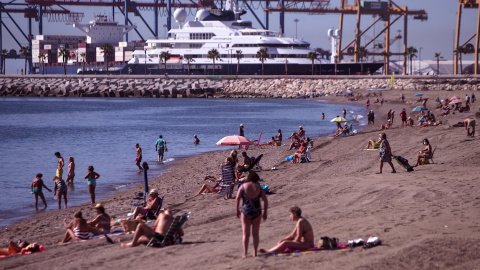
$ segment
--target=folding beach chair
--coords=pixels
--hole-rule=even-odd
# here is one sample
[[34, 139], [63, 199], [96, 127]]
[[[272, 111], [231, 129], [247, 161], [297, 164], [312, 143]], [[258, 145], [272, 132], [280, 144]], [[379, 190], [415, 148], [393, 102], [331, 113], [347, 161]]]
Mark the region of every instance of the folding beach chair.
[[429, 164], [430, 162], [429, 163], [430, 159], [433, 165], [434, 164], [434, 160], [433, 159], [434, 153], [436, 149], [436, 147], [433, 148], [435, 149], [433, 149], [430, 157], [428, 158], [421, 158], [420, 161], [420, 165], [421, 165]]
[[223, 195], [225, 199], [232, 198], [233, 198], [233, 193], [235, 182], [235, 174], [234, 167], [231, 165], [222, 165], [222, 178], [219, 185], [220, 189], [219, 194]]
[[163, 195], [160, 199], [159, 205], [158, 206], [154, 213], [150, 212], [152, 211], [147, 211], [145, 214], [144, 219], [157, 219], [158, 216], [162, 208], [164, 197]]
[[255, 170], [255, 167], [259, 168], [258, 167], [260, 166], [257, 166], [260, 160], [263, 156], [263, 154], [259, 155], [257, 158], [256, 157], [253, 161], [248, 167], [243, 167], [238, 169], [238, 171], [243, 172], [247, 172], [251, 170]]
[[168, 231], [164, 237], [163, 241], [160, 242], [159, 240], [154, 237], [148, 242], [147, 247], [162, 247], [170, 245], [179, 244], [181, 243], [181, 239], [178, 233], [178, 232], [186, 221], [188, 220], [190, 213], [191, 212], [185, 212], [181, 215], [177, 215], [174, 219]]

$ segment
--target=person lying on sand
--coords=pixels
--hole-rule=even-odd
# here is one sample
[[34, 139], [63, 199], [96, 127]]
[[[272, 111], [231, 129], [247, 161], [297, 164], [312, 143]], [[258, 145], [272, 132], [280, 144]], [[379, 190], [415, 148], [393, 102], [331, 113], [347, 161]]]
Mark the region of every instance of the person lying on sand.
[[0, 256], [6, 256], [13, 255], [19, 253], [25, 248], [29, 246], [30, 246], [29, 243], [19, 240], [18, 239], [18, 243], [15, 243], [11, 241], [8, 241], [8, 247], [0, 247]]
[[290, 216], [293, 221], [297, 222], [295, 227], [291, 234], [290, 234], [283, 239], [278, 242], [275, 246], [268, 250], [260, 249], [260, 252], [264, 253], [277, 252], [283, 252], [286, 248], [294, 250], [306, 250], [310, 249], [314, 247], [314, 234], [313, 229], [311, 225], [308, 220], [302, 217], [302, 210], [298, 207], [291, 207], [290, 210]]
[[[125, 243], [121, 243], [121, 247], [133, 247], [137, 246], [141, 244], [147, 244], [153, 237], [160, 241], [163, 241], [164, 237], [168, 231], [174, 219], [173, 215], [169, 209], [164, 210], [164, 212], [160, 213], [159, 216], [155, 222], [154, 227], [155, 229], [143, 223], [139, 223], [135, 231], [134, 236], [131, 242]], [[180, 228], [178, 232], [179, 235], [182, 236], [184, 235], [183, 230]]]
[[84, 219], [81, 211], [76, 211], [74, 214], [74, 219], [70, 223], [66, 223], [67, 217], [63, 221], [64, 225], [67, 230], [61, 243], [65, 243], [71, 240], [88, 240], [90, 237], [90, 233], [95, 234], [93, 235], [98, 235], [104, 233], [97, 229], [88, 225], [86, 220]]
[[133, 219], [140, 218], [144, 217], [149, 211], [152, 215], [156, 211], [160, 203], [160, 199], [158, 195], [158, 191], [156, 189], [152, 189], [149, 194], [148, 202], [147, 203], [145, 207], [139, 206], [136, 207], [133, 213]]

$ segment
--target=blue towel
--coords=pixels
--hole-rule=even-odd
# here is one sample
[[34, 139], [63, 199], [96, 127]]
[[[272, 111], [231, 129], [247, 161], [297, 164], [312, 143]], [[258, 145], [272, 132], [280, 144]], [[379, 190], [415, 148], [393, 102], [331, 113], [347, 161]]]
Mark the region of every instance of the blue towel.
[[293, 159], [294, 155], [291, 155], [287, 157], [282, 161], [293, 161]]

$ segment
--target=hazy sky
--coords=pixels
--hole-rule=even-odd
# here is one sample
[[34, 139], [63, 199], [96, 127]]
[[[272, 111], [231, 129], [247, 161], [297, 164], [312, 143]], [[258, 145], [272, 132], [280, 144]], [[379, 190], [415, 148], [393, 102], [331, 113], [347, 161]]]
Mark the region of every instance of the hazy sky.
[[[412, 15], [408, 20], [408, 46], [414, 46], [420, 51], [422, 60], [433, 59], [434, 53], [439, 51], [445, 59], [453, 59], [454, 41], [458, 0], [394, 0], [398, 6], [408, 6], [408, 10], [417, 10], [424, 9], [428, 14], [428, 21], [422, 21], [414, 20]], [[297, 30], [297, 36], [311, 43], [312, 48], [320, 47], [328, 50], [330, 47], [327, 34], [329, 28], [337, 28], [339, 23], [339, 15], [311, 15], [304, 13], [285, 13], [285, 36], [294, 37], [296, 29], [294, 19], [298, 19]], [[476, 32], [477, 9], [463, 9], [461, 44]], [[45, 17], [43, 34], [83, 35], [80, 31], [64, 23], [49, 22]], [[93, 18], [94, 14], [112, 15], [112, 8], [106, 7], [91, 8], [87, 7], [66, 6], [64, 7], [73, 11], [86, 13], [82, 23], [86, 23]], [[354, 38], [356, 15], [346, 15], [344, 22], [343, 45], [347, 44]], [[4, 28], [2, 38], [4, 49], [19, 49], [10, 34]], [[146, 38], [152, 36], [139, 18], [130, 13], [129, 18], [137, 25], [140, 33]], [[12, 31], [24, 46], [27, 44], [6, 14], [2, 14], [2, 20]], [[369, 41], [382, 29], [384, 25], [378, 24], [365, 34], [361, 40], [362, 44]], [[270, 13], [270, 30], [279, 31], [279, 13]], [[403, 18], [392, 25], [392, 38], [394, 34], [403, 33]], [[23, 14], [11, 14], [27, 33], [27, 19], [23, 19]], [[365, 30], [375, 19], [369, 15], [363, 15], [361, 28]], [[141, 11], [144, 18], [153, 27], [153, 11]], [[166, 17], [159, 17], [159, 36], [164, 34], [163, 26], [166, 22]], [[260, 26], [246, 8], [248, 13], [241, 19], [252, 20], [255, 27], [260, 28]], [[390, 48], [394, 52], [398, 52], [402, 47], [403, 40], [399, 40]], [[341, 0], [330, 0], [330, 7], [339, 7]], [[135, 40], [140, 39], [134, 31], [129, 33], [129, 40]], [[32, 20], [33, 34], [38, 34], [38, 24]], [[124, 21], [118, 9], [115, 13], [116, 21]], [[264, 15], [260, 8], [255, 11], [258, 17], [264, 20]], [[7, 63], [7, 73], [16, 73], [16, 69], [11, 71]], [[465, 55], [463, 59], [473, 59], [473, 55]], [[172, 27], [178, 27], [177, 23], [172, 18]], [[186, 20], [193, 20], [194, 15], [189, 15]], [[378, 43], [383, 43], [383, 35], [378, 39]], [[152, 2], [147, 0], [137, 0], [137, 2]], [[255, 2], [252, 6], [256, 7], [261, 3]], [[272, 1], [272, 7], [276, 6], [277, 2]], [[474, 39], [470, 42], [475, 45]], [[21, 4], [23, 1], [16, 0]], [[355, 0], [350, 0], [350, 4]]]

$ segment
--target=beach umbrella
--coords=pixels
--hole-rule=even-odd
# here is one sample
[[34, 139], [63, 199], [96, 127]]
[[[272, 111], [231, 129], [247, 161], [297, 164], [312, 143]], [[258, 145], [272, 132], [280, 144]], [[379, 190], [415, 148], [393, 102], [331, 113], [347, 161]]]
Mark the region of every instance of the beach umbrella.
[[460, 99], [458, 96], [453, 96], [449, 99], [450, 101]]
[[337, 117], [333, 119], [329, 122], [339, 122], [341, 123], [348, 122], [348, 120], [342, 117]]
[[465, 100], [459, 99], [456, 99], [452, 100], [448, 103], [450, 104], [454, 104], [463, 102]]
[[428, 109], [424, 106], [419, 106], [415, 107], [412, 111], [427, 111]]
[[413, 96], [423, 96], [423, 94], [421, 93], [417, 93]]
[[223, 146], [245, 145], [249, 145], [252, 144], [248, 139], [242, 136], [234, 135], [230, 135], [232, 136], [227, 136], [223, 138], [216, 143], [216, 145]]

